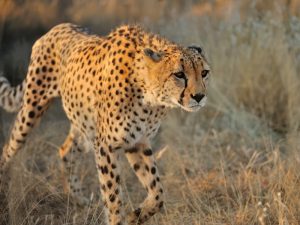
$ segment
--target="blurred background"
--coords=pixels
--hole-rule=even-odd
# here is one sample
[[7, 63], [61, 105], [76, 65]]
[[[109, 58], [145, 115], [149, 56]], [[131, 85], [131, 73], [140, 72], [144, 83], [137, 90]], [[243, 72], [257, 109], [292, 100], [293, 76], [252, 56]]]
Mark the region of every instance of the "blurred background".
[[[157, 149], [166, 146], [166, 150], [159, 160], [159, 166], [166, 191], [166, 205], [163, 213], [154, 217], [149, 224], [198, 224], [300, 224], [300, 146], [300, 0], [294, 0], [143, 0], [74, 0], [70, 1], [50, 0], [0, 0], [0, 70], [15, 86], [25, 78], [32, 44], [53, 26], [63, 22], [70, 22], [89, 27], [95, 34], [106, 35], [117, 26], [129, 23], [137, 23], [152, 31], [183, 45], [196, 44], [202, 46], [212, 67], [209, 89], [208, 104], [206, 108], [196, 113], [187, 113], [180, 110], [171, 111], [153, 143]], [[94, 157], [88, 154], [83, 162], [82, 181], [86, 187], [86, 195], [94, 194], [93, 202], [88, 208], [78, 208], [71, 198], [63, 191], [57, 151], [67, 132], [69, 125], [58, 100], [52, 106], [26, 145], [14, 161], [10, 172], [12, 177], [10, 193], [5, 203], [0, 203], [0, 224], [30, 224], [103, 224], [102, 215], [102, 203], [98, 202], [99, 194], [96, 172], [92, 163]], [[138, 204], [146, 195], [124, 160], [124, 172], [123, 179], [128, 210]], [[1, 111], [1, 146], [7, 138], [15, 115]]]

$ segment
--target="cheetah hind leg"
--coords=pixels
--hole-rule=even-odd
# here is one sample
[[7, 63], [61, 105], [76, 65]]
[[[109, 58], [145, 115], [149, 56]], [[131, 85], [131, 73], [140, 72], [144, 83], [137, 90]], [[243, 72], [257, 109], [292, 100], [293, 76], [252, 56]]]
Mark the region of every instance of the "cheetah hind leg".
[[[4, 188], [4, 189], [8, 187], [9, 180], [9, 176], [6, 176], [4, 181], [4, 175], [8, 175], [8, 166], [11, 160], [25, 144], [27, 137], [31, 132], [34, 127], [38, 122], [43, 114], [47, 109], [49, 105], [50, 99], [39, 96], [39, 98], [36, 98], [35, 104], [29, 104], [27, 101], [31, 99], [25, 95], [24, 99], [24, 103], [21, 108], [17, 115], [13, 126], [11, 132], [8, 142], [4, 146], [0, 160], [0, 188]], [[30, 92], [30, 90], [27, 91]]]
[[71, 124], [71, 128], [67, 137], [62, 145], [59, 150], [60, 157], [62, 160], [62, 169], [64, 181], [64, 187], [65, 191], [69, 192], [70, 194], [76, 201], [80, 206], [84, 206], [89, 204], [89, 199], [85, 197], [83, 193], [83, 189], [81, 185], [81, 182], [78, 175], [79, 171], [78, 165], [81, 160], [82, 155], [84, 151], [84, 144], [85, 140], [81, 133], [73, 126]]

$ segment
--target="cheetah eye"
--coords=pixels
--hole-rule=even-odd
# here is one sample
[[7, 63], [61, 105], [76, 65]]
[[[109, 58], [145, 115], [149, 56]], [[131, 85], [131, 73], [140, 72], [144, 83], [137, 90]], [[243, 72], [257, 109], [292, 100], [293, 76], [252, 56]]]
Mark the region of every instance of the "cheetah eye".
[[173, 74], [176, 78], [181, 79], [185, 79], [185, 75], [184, 72], [178, 72]]
[[207, 76], [209, 72], [209, 70], [203, 70], [201, 74], [202, 78], [208, 77]]

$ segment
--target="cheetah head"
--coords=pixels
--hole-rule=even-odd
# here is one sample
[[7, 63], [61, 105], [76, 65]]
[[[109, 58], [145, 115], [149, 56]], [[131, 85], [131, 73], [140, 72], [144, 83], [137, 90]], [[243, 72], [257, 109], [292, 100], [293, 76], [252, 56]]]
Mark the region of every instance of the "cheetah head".
[[205, 105], [207, 99], [206, 94], [210, 69], [202, 50], [200, 47], [192, 46], [185, 48], [174, 46], [159, 52], [156, 52], [148, 48], [144, 50], [146, 65], [148, 72], [146, 76], [147, 78], [148, 89], [150, 89], [151, 101], [159, 105], [163, 105], [169, 107], [180, 107], [186, 111], [193, 112], [198, 110]]

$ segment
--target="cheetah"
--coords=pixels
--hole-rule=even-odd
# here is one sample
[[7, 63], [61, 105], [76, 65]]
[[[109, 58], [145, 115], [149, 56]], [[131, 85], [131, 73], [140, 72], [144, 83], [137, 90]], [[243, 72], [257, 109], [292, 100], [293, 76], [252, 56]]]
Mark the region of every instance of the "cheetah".
[[[33, 46], [27, 76], [23, 83], [16, 87], [11, 87], [9, 83], [4, 77], [0, 77], [0, 106], [9, 111], [18, 111], [17, 116], [8, 141], [4, 147], [0, 163], [0, 182], [4, 184], [3, 177], [13, 156], [22, 148], [29, 133], [48, 107], [53, 98], [60, 97], [65, 112], [71, 123], [69, 133], [59, 150], [59, 153], [66, 171], [70, 173], [69, 185], [71, 195], [84, 199], [78, 177], [75, 172], [70, 169], [75, 162], [79, 160], [84, 149], [93, 149], [100, 183], [100, 190], [106, 213], [106, 224], [113, 225], [136, 224], [142, 224], [161, 209], [163, 205], [163, 189], [150, 142], [159, 129], [161, 121], [166, 115], [170, 108], [181, 108], [187, 112], [196, 112], [206, 104], [208, 79], [210, 70], [207, 60], [201, 48], [196, 46], [184, 47], [159, 36], [151, 33], [136, 25], [123, 25], [103, 37], [93, 34], [81, 27], [70, 23], [64, 23], [56, 26], [35, 42]], [[125, 154], [134, 172], [147, 192], [147, 198], [133, 211], [125, 214], [120, 178], [118, 157], [121, 152]]]

